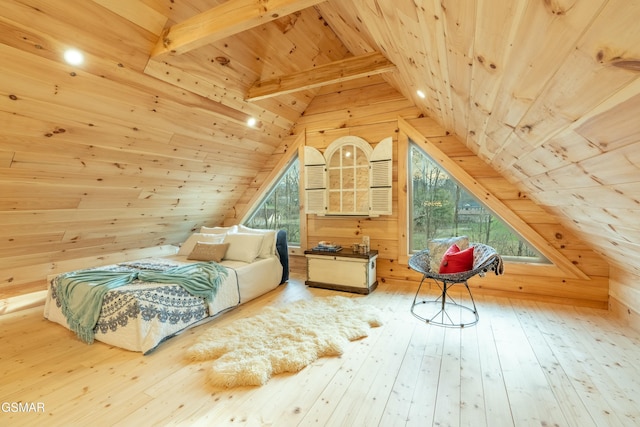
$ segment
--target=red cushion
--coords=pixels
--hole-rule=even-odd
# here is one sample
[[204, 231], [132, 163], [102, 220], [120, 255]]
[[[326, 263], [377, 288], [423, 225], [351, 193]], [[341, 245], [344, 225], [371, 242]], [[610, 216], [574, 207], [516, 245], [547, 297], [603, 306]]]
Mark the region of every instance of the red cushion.
[[441, 262], [439, 272], [441, 274], [449, 274], [462, 272], [471, 270], [473, 268], [474, 248], [470, 247], [461, 251], [457, 245], [453, 244], [445, 253]]

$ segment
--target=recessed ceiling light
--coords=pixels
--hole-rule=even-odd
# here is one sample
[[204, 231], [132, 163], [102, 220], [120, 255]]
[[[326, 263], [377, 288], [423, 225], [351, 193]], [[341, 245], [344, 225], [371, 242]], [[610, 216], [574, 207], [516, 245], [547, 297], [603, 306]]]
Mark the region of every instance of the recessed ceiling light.
[[69, 49], [64, 52], [64, 57], [65, 61], [71, 65], [79, 65], [83, 63], [84, 59], [84, 55], [79, 50], [75, 49]]
[[253, 127], [255, 126], [257, 122], [256, 118], [252, 117], [251, 117], [247, 120], [247, 124], [249, 127]]
[[417, 94], [420, 98], [424, 99], [426, 96], [424, 92], [420, 90], [417, 90]]

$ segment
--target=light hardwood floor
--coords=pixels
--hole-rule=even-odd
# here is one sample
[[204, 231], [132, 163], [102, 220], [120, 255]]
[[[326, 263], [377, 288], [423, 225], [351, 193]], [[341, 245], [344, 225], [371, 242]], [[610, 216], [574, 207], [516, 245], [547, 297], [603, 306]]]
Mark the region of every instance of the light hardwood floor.
[[[637, 426], [640, 422], [640, 336], [615, 321], [606, 311], [478, 296], [480, 323], [462, 330], [433, 327], [420, 322], [408, 313], [415, 286], [400, 287], [383, 284], [367, 297], [305, 287], [300, 279], [292, 279], [288, 284], [209, 323], [193, 329], [163, 344], [148, 357], [98, 343], [88, 346], [81, 343], [67, 330], [43, 319], [41, 306], [0, 317], [0, 363], [2, 375], [0, 425], [7, 426], [110, 426], [191, 425], [214, 426], [499, 426]], [[385, 325], [371, 330], [369, 337], [350, 343], [342, 357], [320, 359], [297, 374], [276, 376], [263, 387], [214, 390], [206, 385], [207, 362], [189, 364], [181, 355], [202, 330], [256, 313], [266, 305], [283, 305], [297, 299], [330, 294], [346, 295], [364, 299], [384, 310]], [[12, 402], [44, 404], [44, 412], [24, 413], [7, 412]]]

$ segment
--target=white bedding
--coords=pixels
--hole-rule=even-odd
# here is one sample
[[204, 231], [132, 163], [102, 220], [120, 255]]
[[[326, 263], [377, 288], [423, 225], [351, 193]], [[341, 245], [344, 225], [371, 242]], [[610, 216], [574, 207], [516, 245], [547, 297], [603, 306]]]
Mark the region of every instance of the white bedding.
[[[179, 286], [154, 283], [133, 283], [108, 291], [95, 332], [95, 339], [105, 343], [133, 351], [148, 353], [153, 350], [163, 341], [178, 334], [188, 328], [201, 323], [276, 288], [281, 282], [283, 268], [277, 255], [266, 258], [259, 258], [252, 263], [230, 260], [224, 260], [219, 263], [228, 268], [229, 274], [220, 287], [214, 300], [208, 305], [201, 299], [190, 295]], [[56, 299], [52, 279], [49, 283], [44, 313], [45, 318], [69, 328], [66, 318], [63, 314]], [[180, 254], [166, 257], [141, 260], [148, 263], [179, 264], [195, 262]]]
[[237, 261], [222, 261], [221, 264], [234, 269], [237, 273], [240, 292], [240, 303], [243, 304], [276, 288], [281, 282], [283, 268], [277, 257], [270, 257], [257, 260], [250, 264]]

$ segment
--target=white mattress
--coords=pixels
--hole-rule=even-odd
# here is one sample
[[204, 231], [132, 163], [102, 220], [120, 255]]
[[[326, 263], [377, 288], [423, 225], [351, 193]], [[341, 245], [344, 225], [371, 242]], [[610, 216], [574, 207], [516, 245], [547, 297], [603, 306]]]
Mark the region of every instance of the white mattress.
[[274, 256], [269, 258], [259, 259], [250, 264], [237, 261], [224, 261], [220, 263], [235, 270], [238, 276], [238, 280], [240, 292], [240, 304], [245, 303], [274, 289], [279, 285], [282, 278], [283, 268], [278, 258]]
[[[223, 260], [219, 264], [234, 270], [238, 278], [238, 283], [240, 291], [240, 304], [245, 303], [274, 289], [279, 285], [282, 277], [283, 268], [279, 260], [276, 256], [266, 258], [260, 258], [251, 263], [229, 260]], [[164, 258], [180, 262], [193, 262], [187, 260], [185, 256], [172, 255]]]
[[[145, 316], [141, 314], [134, 317], [130, 316], [121, 316], [124, 320], [113, 325], [115, 332], [106, 328], [96, 330], [95, 339], [102, 342], [129, 350], [147, 353], [153, 350], [163, 341], [182, 332], [186, 329], [201, 323], [274, 289], [279, 285], [282, 275], [282, 266], [276, 256], [264, 259], [259, 259], [250, 264], [237, 261], [224, 261], [220, 263], [229, 269], [229, 274], [220, 287], [215, 298], [208, 306], [208, 311], [202, 310], [201, 318], [157, 320], [161, 314], [157, 312], [152, 316]], [[49, 320], [57, 323], [69, 329], [67, 321], [52, 294], [51, 280], [54, 276], [50, 277], [47, 296], [45, 303], [44, 316]], [[132, 284], [120, 287], [114, 291], [140, 290], [141, 286], [153, 293], [155, 288], [167, 287], [167, 284], [158, 284], [150, 283], [141, 285]], [[188, 263], [185, 256], [173, 255], [159, 259], [150, 259], [155, 262]]]

